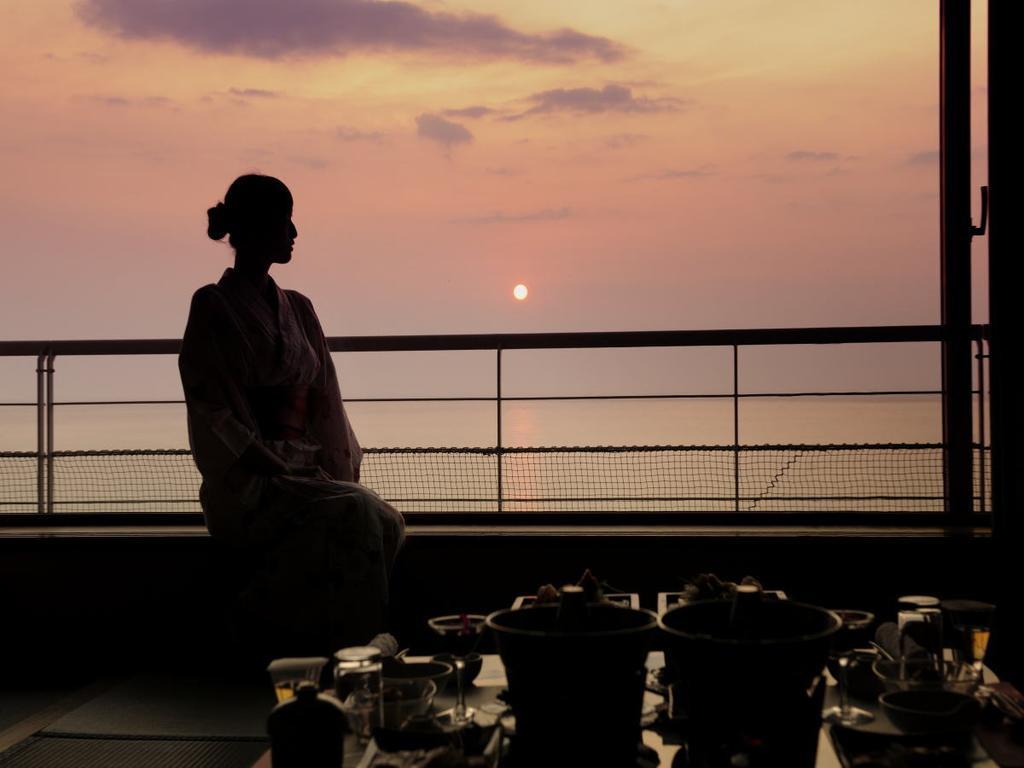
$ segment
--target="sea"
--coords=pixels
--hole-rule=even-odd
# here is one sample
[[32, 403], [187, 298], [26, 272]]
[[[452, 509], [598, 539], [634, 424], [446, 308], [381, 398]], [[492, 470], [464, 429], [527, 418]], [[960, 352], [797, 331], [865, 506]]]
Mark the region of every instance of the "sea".
[[[730, 353], [719, 350], [538, 350], [528, 359], [506, 354], [501, 405], [492, 400], [496, 387], [493, 353], [408, 353], [401, 357], [359, 352], [339, 361], [349, 416], [361, 444], [370, 450], [364, 463], [364, 482], [408, 509], [439, 511], [494, 508], [494, 497], [503, 497], [504, 508], [569, 509], [568, 499], [588, 499], [572, 509], [732, 509], [742, 506], [790, 508], [933, 510], [941, 493], [941, 399], [936, 394], [886, 394], [893, 391], [935, 390], [935, 346], [865, 345], [856, 348], [812, 350], [757, 349], [744, 352], [745, 396], [733, 401]], [[140, 367], [137, 357], [65, 358], [57, 363], [52, 449], [58, 452], [182, 451], [188, 448], [186, 416], [173, 356], [161, 356]], [[132, 454], [114, 458], [60, 459], [55, 467], [57, 509], [98, 509], [107, 503], [140, 510], [194, 510], [198, 479], [188, 455], [148, 457]], [[17, 370], [0, 370], [0, 452], [35, 452], [38, 443], [34, 359]], [[26, 456], [16, 463], [0, 460], [0, 476], [8, 490], [0, 498], [7, 511], [30, 511], [37, 490], [36, 462]], [[982, 441], [984, 403], [976, 399], [976, 441]], [[187, 504], [131, 504], [141, 499], [185, 499]], [[454, 395], [480, 399], [399, 401], [404, 397], [446, 398]], [[498, 462], [485, 450], [521, 451]], [[813, 392], [859, 392], [867, 390], [884, 394], [806, 394]], [[110, 400], [152, 400], [173, 402], [100, 403]], [[860, 499], [851, 504], [831, 497]]]
[[[502, 447], [581, 446], [733, 445], [736, 436], [733, 401], [729, 398], [503, 401], [500, 409]], [[935, 395], [740, 398], [738, 409], [738, 437], [741, 444], [808, 444], [931, 443], [942, 441], [941, 400]], [[499, 412], [494, 402], [467, 402], [352, 402], [345, 406], [361, 444], [368, 447], [497, 447]], [[143, 404], [135, 405], [55, 405], [54, 446], [55, 450], [159, 449], [188, 447], [186, 416], [183, 404]], [[34, 451], [38, 440], [35, 407], [8, 407], [1, 410], [0, 451]]]

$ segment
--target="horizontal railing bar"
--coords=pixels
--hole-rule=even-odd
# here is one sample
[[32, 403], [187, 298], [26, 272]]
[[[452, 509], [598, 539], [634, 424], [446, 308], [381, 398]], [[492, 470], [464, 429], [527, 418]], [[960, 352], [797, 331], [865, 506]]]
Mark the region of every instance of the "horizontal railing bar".
[[[728, 496], [608, 497], [554, 497], [532, 498], [504, 498], [504, 502], [520, 504], [596, 502], [669, 502], [676, 501], [699, 502], [734, 502], [735, 495]], [[759, 502], [796, 501], [804, 502], [823, 501], [941, 501], [944, 497], [939, 495], [894, 496], [890, 495], [835, 495], [831, 496], [739, 496], [741, 502]], [[54, 506], [84, 505], [163, 504], [192, 504], [198, 508], [199, 502], [194, 498], [177, 498], [173, 499], [134, 499], [54, 501]], [[496, 497], [440, 498], [395, 498], [389, 498], [389, 503], [420, 503], [443, 504], [461, 503], [496, 504]], [[35, 508], [35, 499], [28, 501], [0, 501], [0, 506], [23, 506]], [[167, 513], [170, 514], [191, 514], [194, 512]], [[981, 497], [975, 496], [975, 501]], [[730, 509], [722, 512], [734, 511]]]
[[[802, 444], [739, 444], [664, 445], [590, 446], [542, 446], [504, 447], [500, 449], [503, 454], [532, 453], [578, 453], [663, 452], [669, 451], [684, 452], [717, 451], [734, 452], [737, 447], [743, 452], [776, 451], [831, 451], [870, 450], [937, 450], [943, 448], [943, 443], [880, 443]], [[146, 456], [184, 456], [192, 454], [188, 448], [127, 449], [97, 449], [53, 451], [54, 458]], [[363, 447], [364, 454], [417, 454], [440, 453], [494, 455], [499, 451], [496, 447], [456, 447], [434, 446], [430, 447]], [[39, 455], [34, 451], [0, 451], [0, 458], [33, 459]], [[974, 450], [990, 451], [991, 445], [981, 446], [975, 442]]]
[[54, 507], [74, 505], [98, 505], [107, 504], [111, 505], [134, 504], [190, 504], [199, 507], [199, 501], [197, 497], [179, 498], [166, 499], [158, 498], [136, 499], [130, 499], [68, 500], [64, 501], [55, 499], [53, 502]]
[[[737, 445], [724, 443], [696, 445], [554, 446], [502, 447], [501, 452], [505, 454], [524, 453], [596, 453], [685, 451], [689, 452], [712, 451], [735, 452]], [[943, 443], [859, 443], [837, 444], [739, 444], [740, 451], [806, 450], [831, 450], [896, 449], [901, 450], [942, 449]], [[363, 449], [364, 454], [385, 453], [435, 453], [439, 452], [493, 454], [499, 449], [489, 447], [467, 448], [420, 447], [380, 447]]]
[[[566, 504], [584, 502], [735, 502], [736, 496], [583, 496], [577, 497], [553, 496], [534, 499], [516, 499], [503, 496], [502, 501], [508, 504]], [[937, 496], [739, 496], [739, 502], [902, 502], [929, 502], [940, 501], [944, 498], [941, 494]], [[484, 499], [405, 499], [389, 498], [388, 501], [397, 504], [452, 504], [456, 503], [495, 504], [498, 500], [497, 496]]]
[[[721, 496], [620, 496], [616, 497], [602, 496], [518, 498], [504, 497], [505, 502], [523, 504], [595, 502], [672, 502], [677, 501], [700, 502], [732, 502], [737, 498], [733, 495]], [[894, 495], [879, 494], [873, 495], [758, 496], [739, 496], [741, 502], [806, 501], [936, 501], [944, 499], [943, 495]], [[182, 498], [109, 499], [54, 500], [54, 506], [82, 505], [165, 504], [192, 504], [198, 506], [199, 501], [195, 497]], [[389, 503], [431, 503], [438, 504], [461, 503], [496, 503], [497, 496], [484, 497], [388, 497]], [[0, 506], [34, 506], [35, 500], [0, 501]]]
[[[945, 340], [949, 332], [942, 325], [902, 325], [898, 326], [871, 326], [702, 330], [588, 332], [576, 333], [473, 334], [328, 337], [328, 347], [335, 352], [429, 351], [459, 351], [508, 349], [704, 346], [734, 346], [869, 343], [896, 343], [939, 342]], [[146, 355], [177, 354], [180, 349], [181, 339], [116, 339], [112, 340], [64, 340], [0, 341], [0, 356], [27, 356], [49, 351], [56, 355]], [[986, 326], [974, 325], [971, 329], [971, 339], [985, 338]]]
[[[706, 330], [646, 331], [514, 334], [335, 337], [328, 338], [329, 349], [336, 352], [391, 351], [429, 351], [443, 349], [458, 351], [504, 349], [579, 348], [764, 345], [919, 342], [940, 342], [946, 337], [946, 330], [940, 325], [920, 325], [916, 326], [872, 326], [816, 328]], [[978, 325], [976, 332], [980, 337], [981, 329]]]
[[[408, 525], [423, 521], [428, 523], [487, 527], [497, 525], [578, 525], [580, 520], [592, 515], [597, 525], [635, 525], [708, 526], [728, 530], [731, 526], [744, 525], [771, 527], [782, 525], [808, 526], [818, 528], [834, 525], [863, 526], [872, 530], [906, 526], [912, 527], [931, 526], [942, 529], [950, 529], [946, 513], [920, 512], [820, 512], [798, 510], [793, 511], [687, 512], [682, 518], [678, 512], [623, 512], [604, 510], [546, 511], [493, 513], [409, 512], [405, 514]], [[137, 526], [141, 529], [151, 526], [205, 525], [202, 513], [120, 512], [63, 512], [58, 514], [22, 513], [0, 513], [0, 525], [15, 527], [71, 527], [92, 525], [103, 527], [121, 525]], [[986, 526], [991, 523], [989, 513], [973, 513], [971, 526]]]
[[865, 390], [831, 391], [781, 392], [768, 392], [736, 393], [738, 398], [771, 398], [780, 397], [784, 398], [797, 397], [827, 397], [831, 396], [848, 397], [883, 396], [922, 396], [941, 395], [943, 390]]
[[[921, 396], [942, 395], [941, 390], [854, 390], [856, 391], [776, 392], [728, 393], [704, 393], [611, 395], [502, 396], [503, 401], [531, 402], [542, 401], [652, 400], [685, 399], [730, 399], [737, 396], [741, 398], [776, 398], [816, 397]], [[442, 402], [496, 402], [497, 398], [492, 396], [411, 396], [407, 397], [379, 397], [375, 398], [345, 397], [345, 403]], [[185, 404], [184, 399], [172, 400], [106, 400], [54, 401], [53, 406], [135, 405], [154, 404]], [[37, 405], [34, 403], [0, 403], [0, 405]]]
[[[855, 391], [810, 392], [779, 392], [725, 393], [708, 393], [588, 395], [514, 396], [502, 396], [502, 401], [517, 401], [521, 402], [538, 401], [613, 400], [693, 399], [730, 399], [737, 396], [742, 398], [857, 396], [909, 396], [942, 395], [942, 390], [857, 390]], [[487, 401], [494, 402], [498, 398], [491, 396], [470, 397], [433, 397], [345, 398], [345, 403], [372, 402], [446, 402], [451, 401], [466, 402]]]
[[55, 406], [81, 406], [104, 405], [134, 405], [171, 404], [185, 404], [185, 400], [180, 399], [176, 400], [115, 400], [93, 401], [84, 400], [82, 401], [56, 401], [51, 404]]
[[180, 351], [181, 339], [115, 339], [113, 340], [76, 340], [0, 341], [0, 356], [33, 356], [50, 351], [57, 355], [153, 355], [176, 354]]
[[[504, 447], [500, 449], [502, 453], [560, 452], [575, 453], [598, 452], [717, 451], [735, 451], [737, 446], [728, 444], [674, 445], [615, 445], [581, 446], [532, 446]], [[875, 449], [908, 450], [941, 449], [944, 445], [940, 442], [889, 443], [837, 443], [739, 444], [740, 451], [802, 450], [811, 451], [817, 450], [832, 451]], [[189, 455], [191, 451], [186, 448], [140, 449], [127, 448], [123, 449], [94, 449], [53, 451], [55, 458], [77, 457]], [[462, 447], [440, 446], [414, 447], [385, 447], [363, 447], [364, 454], [441, 453], [469, 453], [493, 456], [499, 449], [495, 447]], [[0, 458], [32, 458], [37, 455], [35, 451], [0, 451]], [[983, 447], [976, 443], [972, 446], [976, 451]], [[986, 445], [984, 451], [991, 447]]]

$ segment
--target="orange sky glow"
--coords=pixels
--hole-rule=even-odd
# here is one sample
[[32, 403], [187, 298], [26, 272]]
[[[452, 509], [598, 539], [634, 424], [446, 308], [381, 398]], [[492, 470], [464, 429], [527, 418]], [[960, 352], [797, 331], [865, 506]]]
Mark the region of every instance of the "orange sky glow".
[[[179, 336], [191, 293], [230, 263], [230, 249], [205, 238], [205, 211], [240, 173], [259, 171], [281, 177], [293, 190], [298, 237], [294, 262], [273, 275], [313, 298], [328, 334], [594, 330], [912, 323], [938, 321], [937, 3], [738, 0], [725, 5], [692, 0], [387, 2], [383, 0], [298, 0], [288, 3], [199, 0], [154, 4], [109, 0], [6, 2], [0, 13], [1, 208], [5, 261], [0, 320], [3, 338]], [[975, 114], [984, 115], [983, 49], [977, 45]], [[984, 183], [984, 123], [975, 122], [977, 184]], [[522, 279], [532, 288], [529, 302], [509, 301], [509, 289]]]

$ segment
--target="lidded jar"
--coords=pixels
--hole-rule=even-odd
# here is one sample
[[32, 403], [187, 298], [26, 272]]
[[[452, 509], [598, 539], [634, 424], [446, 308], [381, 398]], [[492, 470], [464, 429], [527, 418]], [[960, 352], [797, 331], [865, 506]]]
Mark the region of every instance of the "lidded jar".
[[344, 737], [347, 729], [345, 715], [337, 701], [330, 697], [318, 693], [317, 686], [311, 682], [303, 682], [296, 690], [295, 697], [275, 706], [267, 719], [267, 731], [271, 738], [271, 755], [274, 768], [337, 768], [342, 765], [344, 753]]

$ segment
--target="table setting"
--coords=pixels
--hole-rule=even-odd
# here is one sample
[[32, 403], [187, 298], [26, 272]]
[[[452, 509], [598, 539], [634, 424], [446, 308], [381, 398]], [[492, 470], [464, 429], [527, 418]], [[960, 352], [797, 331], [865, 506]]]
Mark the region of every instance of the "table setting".
[[[428, 625], [446, 653], [425, 656], [402, 653], [382, 658], [377, 648], [340, 649], [333, 660], [277, 660], [268, 668], [280, 701], [268, 720], [273, 755], [261, 765], [348, 768], [512, 768], [565, 765], [694, 768], [786, 766], [804, 768], [936, 765], [956, 767], [1024, 765], [1022, 696], [984, 667], [985, 647], [991, 632], [992, 606], [968, 600], [920, 605], [900, 601], [893, 621], [877, 621], [873, 613], [851, 609], [831, 610], [790, 600], [785, 593], [764, 591], [756, 580], [701, 582], [699, 589], [665, 594], [666, 608], [659, 613], [633, 606], [628, 592], [609, 602], [586, 576], [577, 583], [546, 589], [488, 615], [456, 613], [429, 618]], [[343, 755], [325, 748], [292, 763], [288, 745], [341, 744]], [[479, 653], [486, 634], [498, 653]], [[298, 726], [303, 705], [307, 724]]]

